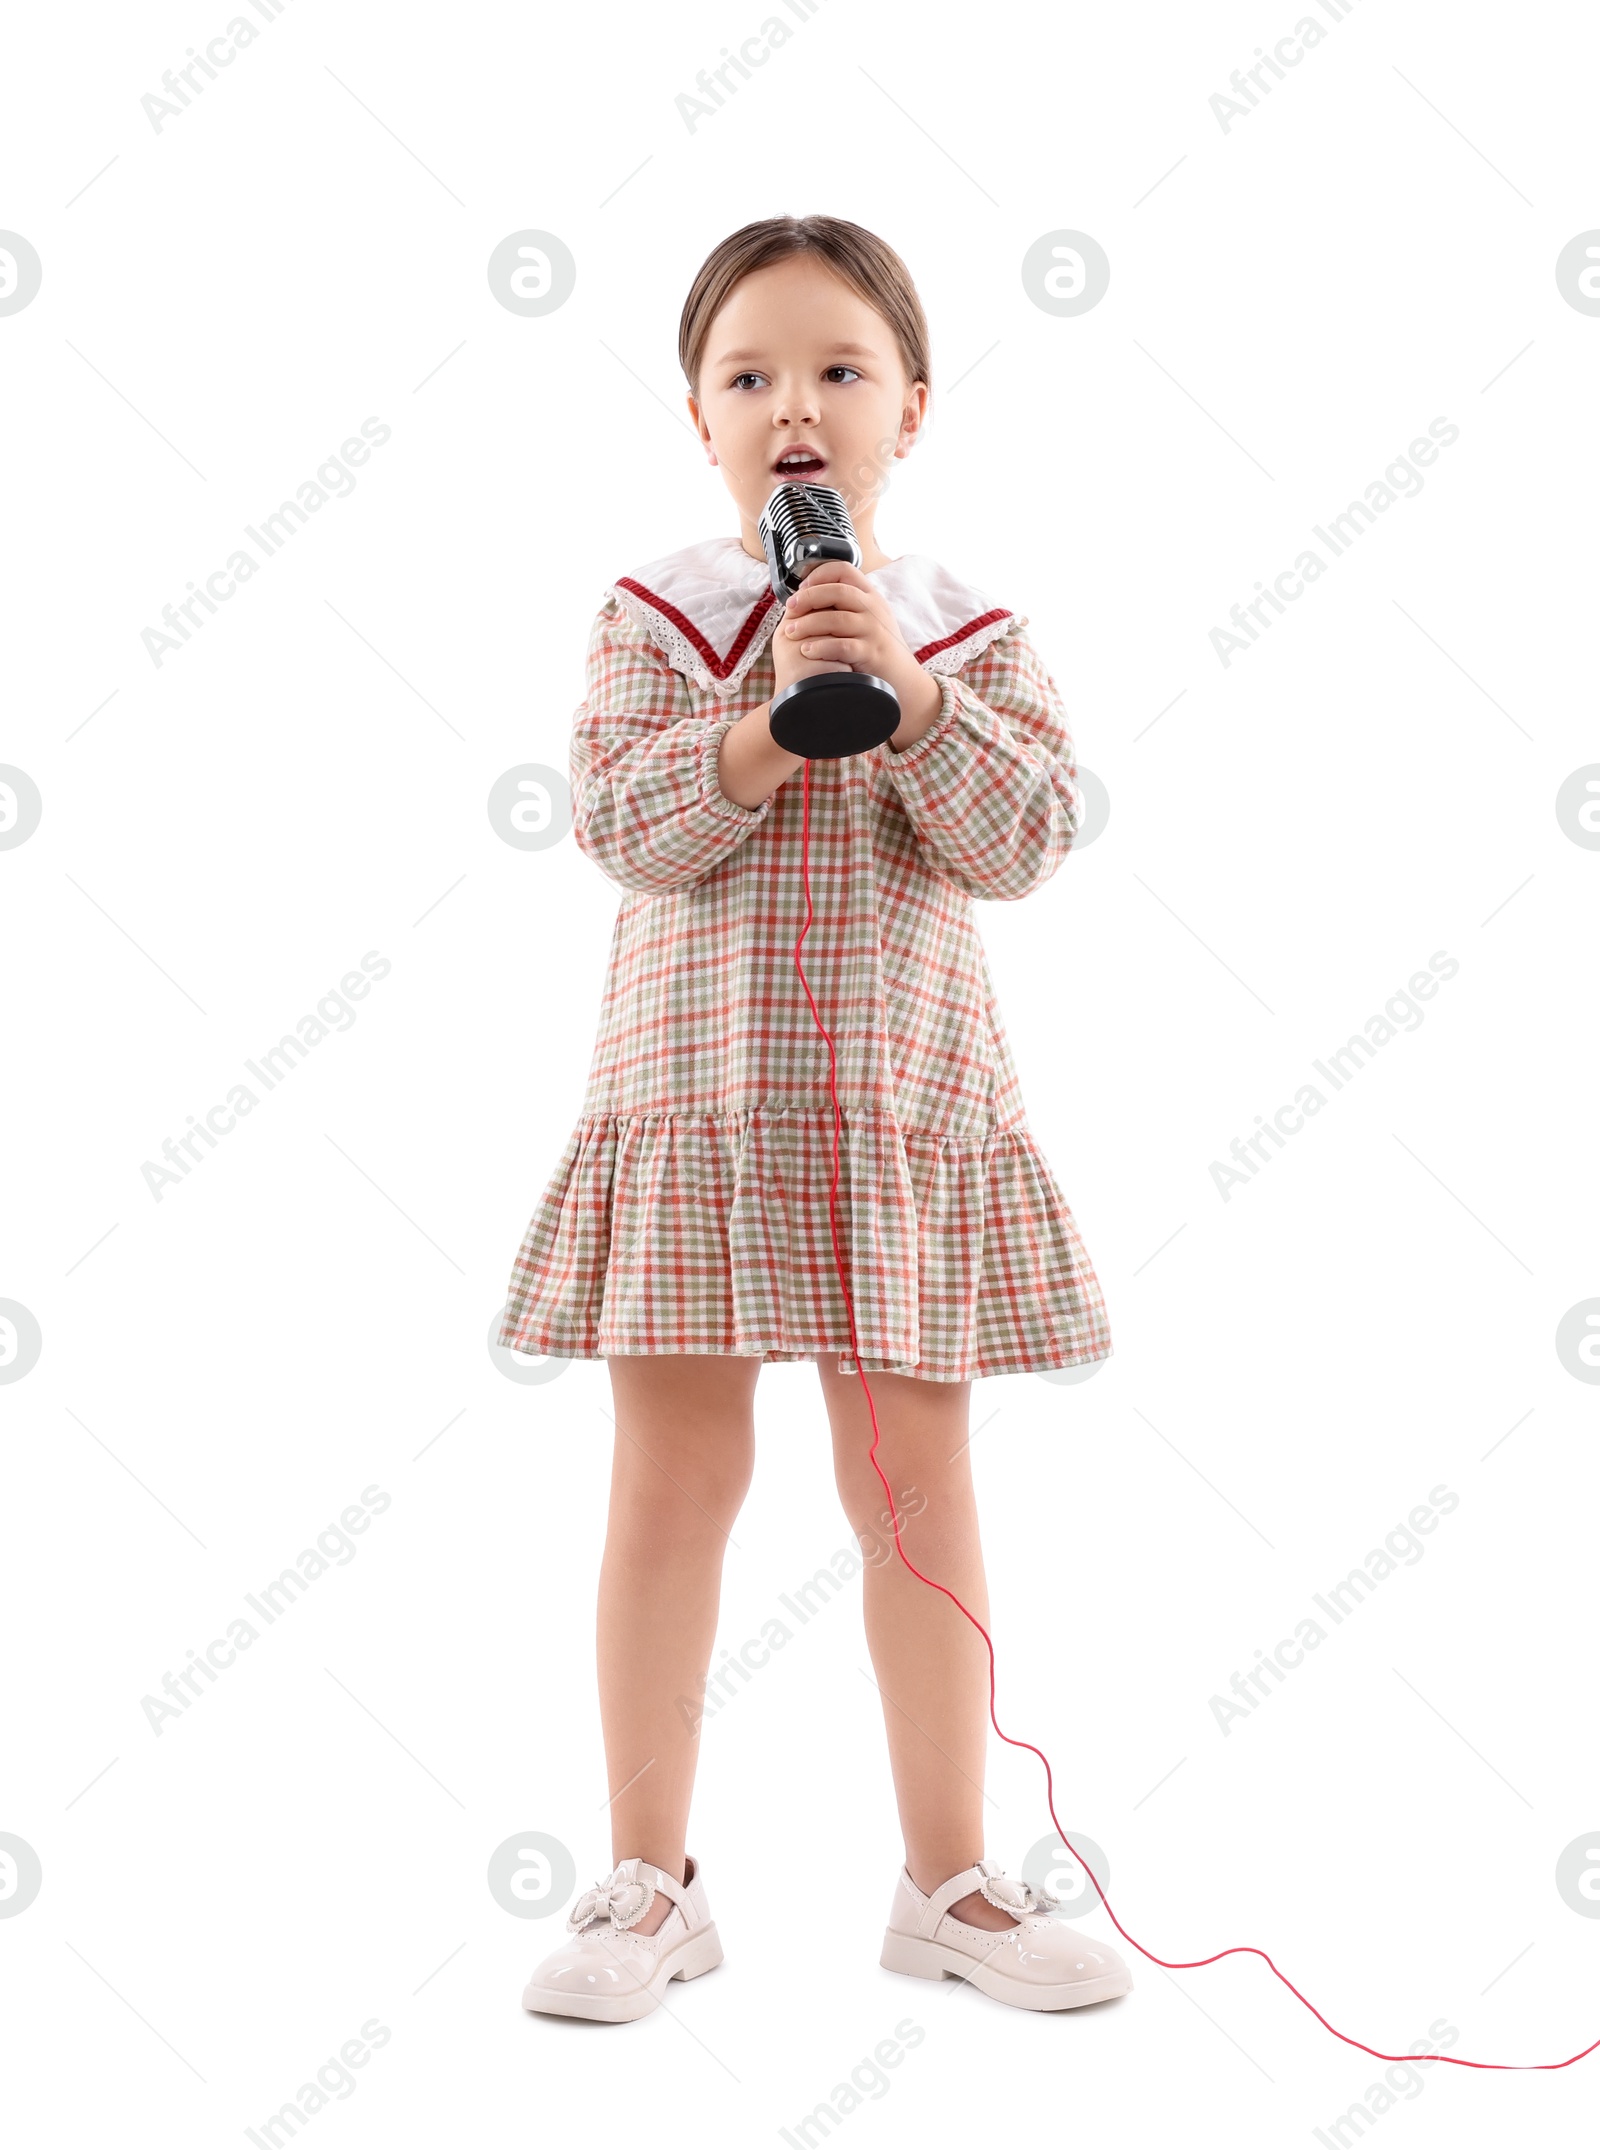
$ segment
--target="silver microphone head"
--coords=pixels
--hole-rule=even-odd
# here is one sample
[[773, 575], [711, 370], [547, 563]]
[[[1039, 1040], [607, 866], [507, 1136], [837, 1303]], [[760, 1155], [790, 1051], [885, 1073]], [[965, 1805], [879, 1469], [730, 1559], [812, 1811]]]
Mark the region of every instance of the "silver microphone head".
[[829, 486], [795, 480], [780, 482], [767, 501], [757, 525], [766, 555], [773, 592], [781, 603], [797, 590], [808, 574], [824, 560], [838, 559], [860, 567], [862, 556], [843, 495]]

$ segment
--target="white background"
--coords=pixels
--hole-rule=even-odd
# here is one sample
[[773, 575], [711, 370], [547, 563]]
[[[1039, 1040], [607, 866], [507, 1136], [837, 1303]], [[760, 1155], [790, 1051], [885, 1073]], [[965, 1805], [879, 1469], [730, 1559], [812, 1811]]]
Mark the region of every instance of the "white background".
[[[848, 2146], [1005, 2137], [1278, 2145], [1317, 2139], [1385, 2070], [1329, 2036], [1253, 1956], [1173, 1975], [1137, 1956], [1127, 2001], [1039, 2017], [877, 1967], [900, 1845], [855, 1585], [707, 1727], [692, 1828], [728, 1959], [648, 2022], [610, 2032], [525, 2015], [519, 1992], [561, 1921], [510, 1917], [485, 1886], [490, 1853], [518, 1831], [559, 1838], [586, 1884], [610, 1864], [591, 1637], [611, 1440], [603, 1365], [521, 1385], [487, 1344], [522, 1230], [579, 1110], [617, 892], [574, 848], [513, 849], [485, 811], [504, 771], [565, 762], [589, 620], [613, 576], [736, 523], [684, 420], [676, 321], [695, 268], [728, 230], [780, 210], [848, 215], [903, 253], [933, 327], [933, 423], [879, 513], [885, 550], [930, 552], [1030, 619], [1110, 819], [1030, 901], [977, 907], [1030, 1112], [1105, 1286], [1116, 1353], [1081, 1384], [1008, 1376], [973, 1389], [1003, 1724], [1052, 1755], [1063, 1820], [1107, 1847], [1117, 1915], [1158, 1956], [1260, 1945], [1342, 2031], [1395, 2052], [1444, 2019], [1466, 2057], [1553, 2061], [1600, 2037], [1600, 1924], [1561, 1900], [1556, 1859], [1599, 1825], [1592, 1669], [1596, 1389], [1557, 1357], [1557, 1324], [1600, 1288], [1591, 1218], [1595, 856], [1556, 817], [1559, 786], [1595, 759], [1592, 517], [1600, 324], [1561, 298], [1555, 257], [1600, 218], [1593, 172], [1596, 27], [1584, 9], [1359, 4], [1227, 133], [1207, 101], [1296, 21], [1297, 2], [1085, 12], [824, 5], [760, 74], [690, 132], [673, 99], [765, 19], [744, 7], [412, 10], [296, 1], [159, 135], [139, 101], [230, 17], [196, 1], [13, 22], [0, 220], [39, 250], [43, 289], [0, 327], [6, 435], [7, 762], [43, 794], [37, 834], [2, 854], [9, 1135], [1, 1291], [41, 1325], [40, 1361], [4, 1397], [6, 1731], [0, 1822], [43, 1862], [39, 1899], [0, 1927], [6, 2097], [29, 2144], [239, 2142], [374, 2017], [393, 2035], [306, 2130], [314, 2143], [777, 2141], [908, 2016], [926, 2037], [837, 2131]], [[845, 1541], [814, 1372], [790, 1365], [762, 1377], [758, 1476], [727, 1565], [721, 1643], [736, 1646]], [[1558, 2074], [1434, 2068], [1369, 2122], [1382, 2143], [1590, 2142], [1600, 2056]], [[372, 948], [393, 964], [357, 1013], [158, 1203], [141, 1171]], [[1460, 1505], [1329, 1642], [1224, 1737], [1209, 1703], [1440, 1484]], [[304, 531], [159, 668], [140, 638], [371, 416], [393, 437]], [[157, 1737], [140, 1706], [370, 1484], [392, 1503], [329, 1574]], [[1440, 417], [1460, 438], [1257, 643], [1224, 668], [1208, 636]], [[1405, 1032], [1226, 1202], [1210, 1170], [1440, 949], [1460, 968]], [[536, 320], [497, 305], [484, 272], [495, 244], [529, 226], [559, 234], [579, 265], [572, 299]], [[1113, 264], [1107, 298], [1067, 320], [1029, 301], [1021, 257], [1057, 228], [1093, 234]], [[993, 1742], [989, 1851], [1013, 1872], [1049, 1826], [1037, 1761]]]

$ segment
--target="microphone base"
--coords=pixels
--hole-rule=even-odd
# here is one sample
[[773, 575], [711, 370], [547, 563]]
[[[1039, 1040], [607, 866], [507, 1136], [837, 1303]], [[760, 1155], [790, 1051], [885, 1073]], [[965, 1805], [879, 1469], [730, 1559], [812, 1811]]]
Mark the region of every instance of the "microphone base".
[[901, 707], [893, 688], [883, 679], [859, 671], [810, 675], [796, 681], [771, 700], [768, 722], [772, 737], [782, 748], [807, 760], [826, 760], [852, 757], [886, 742], [901, 722]]

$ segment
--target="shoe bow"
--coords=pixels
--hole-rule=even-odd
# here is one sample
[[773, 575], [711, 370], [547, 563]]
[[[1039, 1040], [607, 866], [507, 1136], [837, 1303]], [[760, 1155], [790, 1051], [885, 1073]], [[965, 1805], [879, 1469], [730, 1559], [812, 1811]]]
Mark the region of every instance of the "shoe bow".
[[992, 1905], [1019, 1919], [1031, 1915], [1046, 1915], [1061, 1908], [1062, 1901], [1045, 1888], [1019, 1880], [1001, 1873], [987, 1875], [980, 1883], [980, 1892]]
[[583, 1892], [572, 1906], [566, 1921], [569, 1930], [577, 1931], [599, 1918], [608, 1917], [613, 1930], [625, 1931], [636, 1923], [648, 1909], [656, 1893], [653, 1886], [641, 1880], [620, 1879], [614, 1874]]

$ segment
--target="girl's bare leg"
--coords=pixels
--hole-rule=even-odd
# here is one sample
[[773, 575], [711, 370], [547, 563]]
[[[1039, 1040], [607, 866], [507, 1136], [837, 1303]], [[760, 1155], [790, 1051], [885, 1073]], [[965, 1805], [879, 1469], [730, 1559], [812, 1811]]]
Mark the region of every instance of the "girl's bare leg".
[[[871, 1464], [872, 1426], [860, 1378], [838, 1373], [836, 1355], [827, 1352], [816, 1358], [833, 1434], [836, 1479], [843, 1505], [864, 1552], [864, 1627], [881, 1695], [909, 1874], [925, 1894], [984, 1856], [983, 1787], [988, 1732], [988, 1655], [981, 1637], [951, 1601], [916, 1578], [897, 1554], [883, 1486]], [[987, 1628], [989, 1607], [967, 1443], [970, 1382], [943, 1383], [884, 1373], [868, 1374], [881, 1431], [876, 1459], [893, 1490], [905, 1552], [922, 1572], [955, 1592]], [[991, 1931], [1016, 1924], [975, 1891], [949, 1907], [954, 1916]]]
[[[703, 1354], [609, 1357], [616, 1429], [607, 1535], [600, 1576], [596, 1626], [599, 1693], [611, 1801], [613, 1861], [636, 1855], [682, 1879], [690, 1802], [698, 1751], [697, 1716], [716, 1631], [724, 1548], [754, 1471], [754, 1394], [761, 1361]], [[660, 1894], [634, 1931], [654, 1932], [674, 1906]]]

